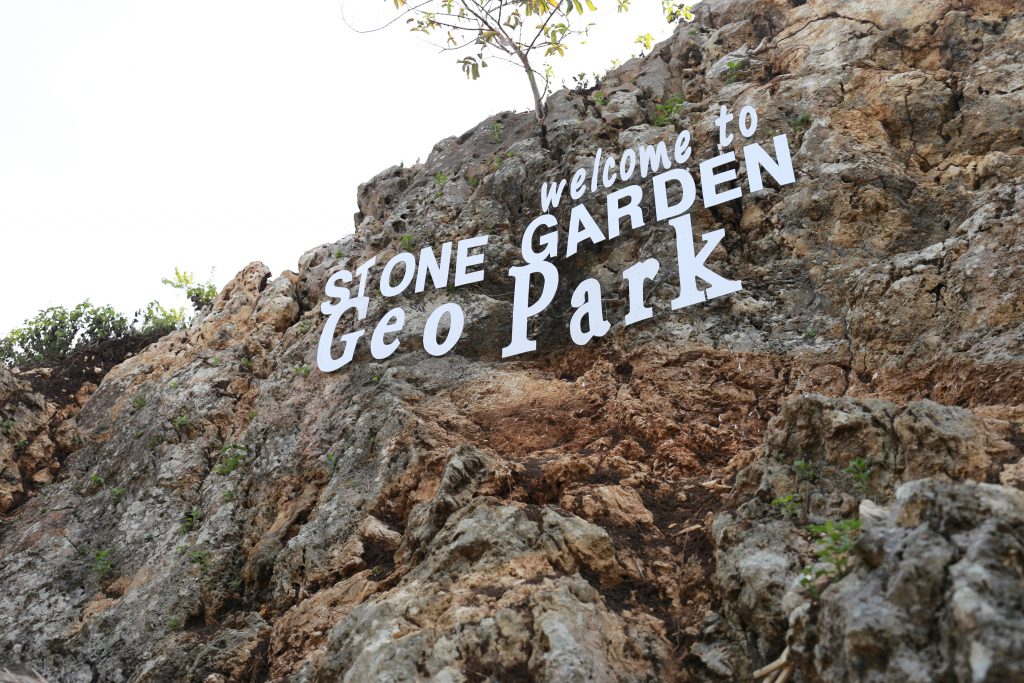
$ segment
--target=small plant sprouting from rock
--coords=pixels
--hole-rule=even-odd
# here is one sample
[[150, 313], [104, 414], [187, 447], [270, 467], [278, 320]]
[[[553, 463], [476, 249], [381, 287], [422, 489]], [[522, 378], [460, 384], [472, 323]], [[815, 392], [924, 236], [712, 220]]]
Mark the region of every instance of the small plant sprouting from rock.
[[410, 250], [414, 245], [414, 238], [409, 234], [404, 234], [401, 238], [399, 242], [399, 247], [404, 250]]
[[253, 360], [249, 357], [244, 357], [240, 362], [241, 366], [247, 371], [251, 372], [253, 370], [254, 366]]
[[[582, 72], [572, 77], [574, 85], [573, 88], [577, 93], [582, 93], [590, 88], [590, 77], [585, 73]], [[563, 79], [563, 87], [566, 85]], [[595, 73], [595, 82], [597, 77]]]
[[334, 251], [334, 258], [339, 259], [343, 258], [344, 257], [344, 253], [342, 249], [339, 248]]
[[828, 519], [824, 524], [810, 526], [809, 529], [815, 537], [816, 548], [815, 553], [817, 561], [813, 565], [804, 568], [800, 581], [813, 597], [818, 598], [823, 587], [821, 579], [825, 579], [825, 586], [832, 582], [841, 578], [848, 573], [853, 550], [859, 537], [861, 524], [859, 519], [847, 519], [836, 522]]
[[803, 333], [803, 337], [808, 340], [813, 339], [818, 335], [817, 330], [812, 327], [808, 327]]
[[208, 359], [208, 364], [213, 367], [219, 367], [222, 363], [222, 359], [218, 356]]
[[797, 498], [793, 493], [789, 495], [775, 498], [772, 502], [772, 506], [776, 508], [784, 518], [789, 518], [795, 516], [799, 510], [799, 506]]
[[119, 501], [125, 494], [127, 490], [123, 487], [116, 487], [112, 489], [111, 494], [115, 502]]
[[794, 461], [793, 466], [795, 472], [800, 479], [813, 480], [815, 477], [815, 472], [814, 467], [808, 460], [802, 459], [798, 459]]
[[743, 80], [746, 76], [746, 68], [749, 63], [745, 60], [729, 60], [726, 65], [727, 69], [725, 76], [725, 82], [728, 84], [736, 83]]
[[193, 550], [188, 553], [188, 560], [190, 564], [198, 566], [201, 572], [205, 572], [207, 568], [207, 564], [209, 552], [204, 550]]
[[602, 91], [597, 91], [592, 94], [592, 99], [597, 106], [603, 107], [607, 105], [608, 99], [606, 94]]
[[491, 134], [491, 139], [493, 144], [502, 144], [504, 137], [504, 126], [500, 121], [494, 120], [491, 124], [490, 130]]
[[491, 163], [492, 171], [497, 171], [503, 164], [506, 159], [516, 158], [517, 154], [514, 150], [505, 150], [504, 152], [500, 152], [496, 154]]
[[221, 494], [221, 498], [222, 502], [228, 503], [233, 501], [235, 496], [233, 490], [229, 489], [225, 489]]
[[311, 372], [311, 366], [308, 364], [301, 364], [293, 368], [293, 374], [300, 375], [305, 378], [308, 378]]
[[191, 508], [185, 515], [179, 526], [179, 533], [186, 534], [196, 529], [199, 525], [202, 519], [202, 512], [197, 508]]
[[136, 412], [144, 408], [146, 404], [146, 400], [145, 396], [140, 393], [135, 395], [132, 399], [132, 407]]
[[301, 320], [296, 326], [296, 330], [298, 334], [305, 334], [311, 329], [313, 325], [312, 321], [308, 320]]
[[0, 422], [0, 432], [5, 436], [9, 436], [13, 432], [16, 423], [12, 419], [7, 419]]
[[166, 625], [168, 631], [176, 631], [181, 629], [182, 625], [181, 619], [177, 617], [172, 617], [167, 620]]
[[162, 278], [162, 283], [176, 289], [183, 290], [197, 311], [211, 306], [217, 295], [217, 287], [210, 281], [203, 283], [196, 282], [192, 273], [175, 268], [174, 278]]
[[99, 579], [104, 579], [111, 572], [113, 564], [110, 556], [112, 552], [108, 549], [97, 550], [94, 555], [92, 569]]
[[95, 474], [91, 474], [88, 481], [89, 481], [90, 488], [98, 488], [102, 486], [104, 482], [103, 478], [98, 475], [94, 473]]
[[20, 452], [25, 450], [28, 446], [29, 441], [25, 438], [23, 438], [18, 440], [15, 444], [15, 449]]
[[176, 431], [181, 432], [187, 431], [191, 424], [191, 418], [186, 414], [181, 414], [171, 419], [171, 425]]
[[333, 452], [329, 452], [326, 456], [326, 459], [328, 470], [332, 475], [336, 469], [337, 465], [337, 456]]
[[811, 125], [812, 119], [810, 112], [806, 111], [802, 111], [792, 122], [792, 127], [795, 132], [799, 132], [807, 128]]
[[680, 95], [675, 95], [670, 97], [662, 103], [656, 105], [656, 111], [653, 123], [654, 126], [665, 126], [671, 124], [680, 114], [686, 102], [685, 98]]
[[[449, 176], [445, 173], [440, 171], [436, 173], [434, 178], [437, 189], [434, 194], [435, 199], [441, 197], [443, 193], [443, 189], [449, 180]], [[403, 236], [404, 239], [409, 236]]]
[[866, 490], [870, 474], [870, 466], [864, 458], [860, 457], [853, 460], [844, 470], [853, 477], [855, 488], [862, 491]]
[[233, 443], [221, 448], [221, 455], [219, 463], [215, 466], [215, 473], [219, 475], [226, 476], [232, 473], [246, 458], [249, 450], [247, 446], [241, 444]]

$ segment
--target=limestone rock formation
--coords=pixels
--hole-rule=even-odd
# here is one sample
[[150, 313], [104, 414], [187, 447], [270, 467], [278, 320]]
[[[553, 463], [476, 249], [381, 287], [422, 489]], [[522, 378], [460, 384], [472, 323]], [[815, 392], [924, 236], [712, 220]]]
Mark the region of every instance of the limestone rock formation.
[[[203, 317], [110, 370], [80, 405], [50, 406], [13, 375], [0, 369], [0, 507], [0, 665], [62, 681], [659, 681], [745, 681], [785, 652], [779, 670], [799, 683], [903, 681], [1024, 681], [1024, 501], [1024, 13], [1010, 0], [709, 0], [671, 39], [608, 74], [594, 90], [556, 92], [549, 101], [549, 145], [542, 147], [531, 114], [503, 113], [437, 145], [422, 166], [389, 168], [359, 188], [356, 234], [304, 253], [295, 273], [273, 274], [256, 262], [238, 274]], [[502, 361], [512, 305], [508, 267], [521, 263], [520, 236], [539, 209], [539, 184], [593, 163], [593, 155], [693, 133], [694, 160], [715, 155], [720, 105], [757, 107], [759, 142], [784, 132], [790, 140], [798, 180], [692, 213], [695, 234], [726, 228], [713, 267], [744, 283], [742, 292], [672, 312], [676, 275], [659, 276], [651, 285], [652, 320], [626, 327], [624, 268], [646, 258], [675, 263], [669, 229], [654, 222], [560, 261], [559, 294], [531, 328], [542, 351]], [[398, 353], [381, 363], [362, 347], [351, 365], [326, 375], [315, 368], [325, 284], [332, 273], [373, 256], [488, 233], [486, 280], [452, 289], [371, 301], [367, 321], [400, 304], [408, 314]], [[580, 348], [568, 338], [569, 296], [589, 276], [601, 282], [611, 332]], [[449, 299], [466, 310], [466, 333], [451, 355], [430, 357], [417, 334], [430, 310]], [[657, 106], [685, 97], [676, 117], [665, 120]], [[600, 191], [585, 201], [596, 216], [607, 209]]]

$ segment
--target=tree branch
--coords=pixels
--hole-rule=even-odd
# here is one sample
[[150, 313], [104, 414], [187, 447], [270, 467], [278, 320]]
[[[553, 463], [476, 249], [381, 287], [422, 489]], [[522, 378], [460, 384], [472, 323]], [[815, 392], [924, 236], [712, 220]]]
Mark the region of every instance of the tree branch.
[[395, 17], [381, 26], [371, 29], [357, 29], [348, 21], [345, 15], [343, 0], [337, 0], [342, 19], [348, 28], [357, 33], [364, 34], [372, 33], [380, 31], [390, 26], [406, 15], [412, 13], [419, 11], [424, 6], [429, 4], [435, 0], [426, 0], [414, 6], [408, 6]]

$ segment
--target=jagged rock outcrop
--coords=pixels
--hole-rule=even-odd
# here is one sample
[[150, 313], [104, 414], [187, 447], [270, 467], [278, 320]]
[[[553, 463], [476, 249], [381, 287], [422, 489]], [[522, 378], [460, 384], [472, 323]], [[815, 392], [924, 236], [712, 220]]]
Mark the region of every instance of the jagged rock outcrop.
[[841, 682], [954, 680], [988, 683], [1024, 680], [1024, 632], [1020, 629], [1024, 595], [1024, 494], [1020, 490], [971, 482], [954, 483], [920, 480], [900, 486], [889, 514], [863, 515], [863, 535], [858, 546], [859, 568], [823, 594], [814, 614], [795, 613], [794, 622], [806, 621], [811, 626], [797, 630], [806, 679]]
[[[74, 415], [96, 388], [95, 384], [85, 382], [80, 385], [74, 396], [68, 396], [64, 405], [54, 403], [38, 392], [20, 375], [14, 374], [5, 367], [0, 366], [0, 514], [9, 511], [26, 500], [40, 488], [51, 485], [59, 471], [61, 457], [73, 451], [78, 445]], [[35, 369], [31, 374], [38, 377], [48, 373], [48, 368]]]
[[[1006, 0], [853, 1], [711, 0], [669, 40], [608, 74], [595, 90], [556, 92], [549, 101], [549, 147], [541, 146], [531, 114], [501, 114], [438, 144], [422, 166], [388, 169], [360, 188], [356, 234], [303, 254], [296, 272], [273, 276], [261, 263], [248, 266], [221, 292], [209, 313], [111, 370], [74, 416], [54, 427], [44, 404], [0, 369], [3, 415], [16, 423], [0, 442], [4, 485], [14, 486], [0, 532], [0, 665], [34, 669], [55, 681], [744, 681], [786, 649], [791, 681], [1021, 681], [1021, 488], [1024, 477], [1024, 69], [1024, 15]], [[624, 268], [648, 257], [674, 264], [674, 246], [655, 222], [564, 260], [557, 299], [533, 325], [543, 352], [502, 362], [521, 233], [538, 211], [538, 184], [591, 163], [598, 146], [610, 152], [692, 131], [695, 160], [715, 154], [719, 105], [755, 105], [761, 118], [756, 140], [788, 134], [798, 181], [692, 214], [695, 232], [726, 228], [713, 265], [744, 284], [742, 292], [674, 312], [675, 275], [656, 278], [649, 299], [655, 318], [626, 328]], [[362, 348], [351, 365], [327, 375], [314, 368], [325, 281], [335, 270], [402, 250], [487, 233], [487, 279], [477, 284], [388, 300], [372, 297], [367, 321], [400, 304], [408, 314], [398, 353], [381, 363]], [[569, 342], [566, 324], [572, 288], [588, 276], [601, 282], [610, 334], [583, 348]], [[806, 525], [860, 519], [860, 537], [840, 571], [800, 584], [804, 568], [821, 566], [820, 545]], [[437, 358], [425, 354], [417, 334], [431, 308], [450, 299], [466, 310], [467, 332], [452, 354]], [[44, 423], [69, 436], [50, 464], [22, 460], [9, 449]], [[40, 476], [37, 464], [56, 479], [30, 498], [22, 479]], [[686, 98], [677, 118], [662, 121], [657, 107], [670, 97]], [[600, 191], [585, 201], [596, 216], [607, 210]]]

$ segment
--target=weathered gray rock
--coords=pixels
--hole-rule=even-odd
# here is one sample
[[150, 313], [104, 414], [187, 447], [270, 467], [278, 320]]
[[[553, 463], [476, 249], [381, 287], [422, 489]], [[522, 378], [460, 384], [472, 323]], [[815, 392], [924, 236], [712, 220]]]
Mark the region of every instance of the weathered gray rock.
[[986, 683], [1024, 681], [1024, 518], [1024, 492], [995, 485], [920, 480], [901, 486], [887, 520], [865, 524], [857, 552], [862, 561], [858, 569], [823, 593], [810, 627], [798, 634], [796, 651], [807, 679], [828, 682], [939, 681], [944, 680]]
[[[358, 606], [335, 627], [324, 649], [295, 678], [300, 681], [369, 680], [412, 681], [423, 676], [452, 681], [528, 679], [542, 681], [657, 681], [666, 673], [669, 646], [659, 623], [643, 615], [618, 615], [608, 609], [597, 589], [580, 575], [589, 575], [598, 586], [617, 586], [625, 571], [615, 563], [610, 538], [597, 527], [550, 510], [502, 505], [489, 497], [476, 498], [448, 518], [443, 528], [429, 543], [422, 562], [386, 594]], [[453, 470], [451, 463], [445, 477], [451, 481]]]

